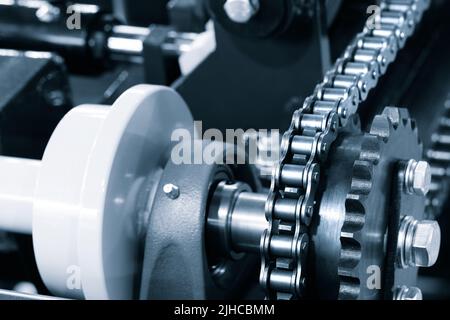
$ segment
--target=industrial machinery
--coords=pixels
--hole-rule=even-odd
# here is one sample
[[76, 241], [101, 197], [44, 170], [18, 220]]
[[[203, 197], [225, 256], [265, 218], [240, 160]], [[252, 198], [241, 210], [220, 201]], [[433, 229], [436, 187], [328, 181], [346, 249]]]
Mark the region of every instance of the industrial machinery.
[[450, 191], [449, 47], [449, 1], [431, 0], [330, 1], [326, 0], [224, 0], [118, 1], [87, 1], [82, 4], [63, 1], [0, 0], [0, 283], [0, 298], [32, 300], [71, 299], [215, 300], [220, 299], [287, 300], [413, 300], [450, 298], [448, 195]]

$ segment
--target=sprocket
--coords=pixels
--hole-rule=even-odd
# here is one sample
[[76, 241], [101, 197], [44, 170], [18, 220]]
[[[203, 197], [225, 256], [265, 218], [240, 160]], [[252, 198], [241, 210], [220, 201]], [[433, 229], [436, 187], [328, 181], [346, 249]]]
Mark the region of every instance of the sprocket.
[[[378, 269], [381, 277], [384, 270], [386, 258], [386, 247], [391, 189], [396, 166], [399, 161], [420, 160], [422, 156], [422, 148], [415, 123], [410, 117], [406, 109], [387, 107], [381, 115], [376, 116], [368, 133], [363, 133], [358, 127], [348, 128], [336, 142], [326, 165], [327, 171], [320, 201], [320, 207], [312, 228], [312, 253], [314, 281], [314, 294], [320, 298], [329, 299], [380, 299], [383, 295], [381, 284], [373, 283], [372, 277]], [[402, 208], [410, 215], [421, 217], [424, 211], [425, 198], [412, 196]]]

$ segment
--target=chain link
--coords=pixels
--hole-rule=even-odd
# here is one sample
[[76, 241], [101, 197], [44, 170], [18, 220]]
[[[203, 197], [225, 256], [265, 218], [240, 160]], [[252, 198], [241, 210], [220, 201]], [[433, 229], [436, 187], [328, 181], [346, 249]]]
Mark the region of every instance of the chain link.
[[450, 137], [449, 133], [450, 125], [450, 95], [449, 93], [447, 99], [445, 102], [445, 108], [435, 132], [431, 135], [431, 146], [426, 152], [425, 157], [431, 168], [431, 172], [432, 176], [430, 189], [427, 195], [426, 207], [425, 211], [427, 219], [437, 219], [442, 213], [450, 188]]
[[313, 94], [305, 100], [303, 107], [295, 112], [290, 126], [282, 139], [280, 160], [273, 172], [270, 192], [266, 204], [266, 217], [270, 225], [262, 236], [260, 245], [261, 259], [260, 283], [266, 290], [268, 299], [298, 299], [304, 296], [306, 285], [306, 261], [309, 244], [308, 229], [316, 207], [316, 193], [320, 180], [320, 167], [327, 158], [331, 145], [337, 137], [339, 130], [358, 109], [360, 103], [366, 100], [368, 94], [377, 84], [380, 77], [386, 72], [387, 68], [395, 59], [399, 50], [404, 47], [406, 41], [414, 32], [416, 25], [421, 21], [423, 13], [428, 9], [431, 0], [383, 0], [372, 26], [367, 25], [363, 30], [346, 49], [344, 55], [337, 60], [332, 70], [326, 74], [323, 82], [316, 87]]

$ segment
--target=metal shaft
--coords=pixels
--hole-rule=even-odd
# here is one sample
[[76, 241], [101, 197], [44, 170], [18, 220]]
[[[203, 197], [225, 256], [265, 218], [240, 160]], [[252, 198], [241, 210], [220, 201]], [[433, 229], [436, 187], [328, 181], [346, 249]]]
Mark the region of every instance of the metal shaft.
[[263, 194], [253, 193], [248, 185], [241, 183], [229, 183], [222, 181], [216, 188], [209, 206], [207, 225], [207, 232], [213, 241], [208, 242], [209, 249], [216, 254], [224, 256], [232, 256], [238, 253], [259, 253], [260, 240], [264, 230], [268, 228], [268, 223], [265, 217], [265, 203], [267, 199], [267, 195]]
[[148, 28], [128, 26], [124, 25], [119, 25], [113, 27], [111, 34], [108, 38], [107, 43], [107, 47], [112, 59], [132, 61], [139, 61], [134, 59], [142, 56], [143, 49], [143, 42], [148, 35], [150, 34], [150, 30]]
[[[80, 14], [80, 25], [70, 29], [68, 23], [70, 15], [66, 14], [67, 8], [62, 5], [54, 6], [44, 1], [29, 2], [34, 5], [23, 5], [0, 1], [0, 46], [4, 48], [20, 50], [47, 51], [56, 52], [64, 57], [69, 64], [74, 62], [81, 63], [92, 61], [99, 63], [109, 60], [143, 63], [144, 40], [151, 35], [152, 29], [118, 24], [115, 18], [110, 15], [102, 13], [96, 6], [72, 5], [70, 8]], [[166, 40], [161, 49], [167, 56], [178, 56], [189, 49], [192, 42], [196, 37], [196, 33], [183, 33], [172, 31], [167, 36]], [[52, 8], [56, 10], [51, 19], [43, 19], [40, 14], [43, 8]]]
[[96, 6], [88, 6], [89, 10], [84, 10], [82, 5], [75, 8], [79, 16], [79, 20], [70, 25], [71, 19], [68, 9], [62, 3], [54, 4], [44, 1], [25, 1], [17, 2], [0, 1], [0, 47], [7, 49], [41, 51], [56, 52], [66, 59], [67, 63], [86, 64], [94, 60], [98, 62], [103, 59], [105, 52], [105, 39], [90, 26], [97, 26], [100, 30], [109, 23], [102, 20], [102, 16]]
[[268, 223], [265, 217], [265, 203], [268, 195], [248, 192], [243, 192], [238, 197], [231, 213], [231, 240], [233, 249], [238, 252], [246, 252], [259, 253], [259, 249], [261, 237], [264, 230], [268, 228]]
[[[148, 28], [123, 25], [114, 25], [109, 35], [107, 41], [107, 50], [112, 60], [126, 61], [130, 62], [141, 63], [143, 59], [144, 42], [146, 38], [150, 36], [152, 32], [152, 28]], [[197, 34], [193, 33], [185, 33], [172, 31], [168, 33], [167, 38], [161, 49], [167, 56], [178, 56], [189, 50], [191, 44], [196, 38]]]

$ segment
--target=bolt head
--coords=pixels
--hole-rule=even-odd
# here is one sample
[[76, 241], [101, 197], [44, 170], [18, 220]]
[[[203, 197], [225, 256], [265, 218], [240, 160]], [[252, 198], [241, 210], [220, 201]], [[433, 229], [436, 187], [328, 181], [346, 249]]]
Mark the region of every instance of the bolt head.
[[60, 9], [57, 7], [51, 4], [45, 4], [40, 7], [36, 12], [36, 17], [41, 21], [45, 23], [47, 23], [54, 22], [60, 15]]
[[423, 300], [423, 297], [422, 292], [419, 288], [415, 287], [404, 287], [402, 290], [400, 298], [400, 300], [409, 301], [407, 300], [412, 300], [416, 301]]
[[173, 200], [178, 198], [180, 194], [179, 187], [173, 184], [172, 184], [168, 183], [170, 184], [165, 184], [163, 187], [163, 191], [166, 195], [169, 198]]
[[406, 177], [406, 184], [408, 192], [421, 196], [425, 196], [428, 192], [430, 188], [431, 184], [431, 168], [429, 164], [425, 161], [419, 161], [411, 160], [408, 165]]
[[387, 107], [383, 110], [383, 114], [386, 115], [394, 126], [398, 126], [402, 120], [403, 119], [409, 119], [410, 117], [408, 110], [403, 108], [391, 107]]
[[414, 265], [418, 267], [430, 267], [436, 263], [439, 253], [440, 249], [441, 233], [439, 225], [436, 221], [425, 220], [417, 223], [415, 232], [413, 237], [412, 246]]
[[247, 23], [257, 12], [259, 8], [259, 0], [227, 0], [224, 5], [224, 9], [228, 17], [233, 21], [237, 23]]

